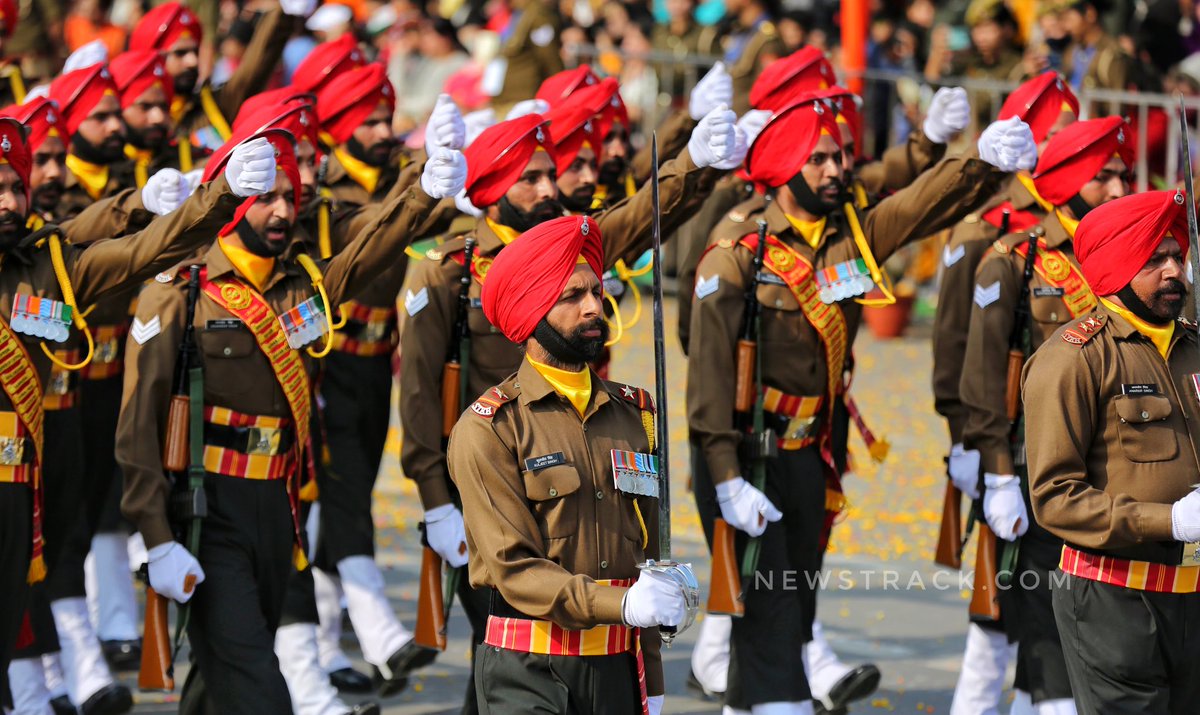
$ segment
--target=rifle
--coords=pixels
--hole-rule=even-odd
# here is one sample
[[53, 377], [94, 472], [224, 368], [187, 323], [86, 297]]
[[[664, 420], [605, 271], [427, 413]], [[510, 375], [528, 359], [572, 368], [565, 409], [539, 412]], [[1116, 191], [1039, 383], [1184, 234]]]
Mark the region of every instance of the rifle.
[[[457, 313], [446, 362], [443, 368], [441, 391], [443, 437], [448, 438], [458, 418], [466, 407], [464, 400], [468, 393], [468, 383], [471, 340], [469, 322], [471, 271], [476, 243], [475, 236], [467, 236], [464, 247], [464, 262], [460, 277]], [[444, 651], [447, 646], [447, 622], [455, 593], [461, 580], [463, 568], [448, 569], [444, 585], [442, 580], [443, 560], [427, 543], [423, 546], [417, 621], [414, 636], [415, 642], [422, 647]]]
[[[202, 430], [203, 395], [202, 390], [202, 369], [197, 362], [194, 323], [200, 285], [199, 266], [192, 265], [189, 269], [184, 328], [177, 354], [173, 393], [169, 404], [163, 451], [163, 466], [176, 488], [172, 495], [171, 512], [174, 521], [185, 524], [186, 546], [194, 556], [199, 550], [200, 522], [207, 514], [206, 496], [203, 489]], [[148, 570], [145, 576], [147, 586], [142, 658], [138, 679], [139, 689], [169, 691], [174, 689], [173, 662], [185, 636], [189, 615], [187, 603], [177, 606], [177, 624], [173, 645], [168, 633], [168, 599], [149, 588]], [[185, 581], [185, 592], [191, 592], [196, 578], [190, 576]], [[187, 488], [180, 487], [186, 473]]]

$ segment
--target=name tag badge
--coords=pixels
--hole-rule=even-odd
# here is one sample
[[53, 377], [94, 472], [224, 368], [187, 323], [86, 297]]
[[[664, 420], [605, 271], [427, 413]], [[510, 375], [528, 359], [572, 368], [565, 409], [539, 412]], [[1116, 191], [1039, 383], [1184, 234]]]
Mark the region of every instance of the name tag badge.
[[239, 319], [218, 319], [206, 321], [205, 329], [210, 331], [231, 330], [237, 330], [244, 327], [244, 323]]
[[[1156, 395], [1160, 393], [1156, 384], [1121, 384], [1121, 390], [1123, 395], [1135, 396], [1144, 395]], [[1194, 383], [1197, 376], [1192, 375]]]
[[1065, 293], [1064, 288], [1060, 287], [1034, 287], [1032, 292], [1035, 297], [1063, 297]]
[[524, 459], [526, 471], [535, 472], [554, 466], [565, 464], [566, 460], [563, 452], [557, 452], [546, 455]]
[[482, 300], [479, 296], [475, 298], [470, 298], [470, 309], [482, 309]]
[[615, 488], [620, 492], [635, 496], [659, 497], [659, 484], [657, 458], [652, 455], [620, 450], [611, 450]]

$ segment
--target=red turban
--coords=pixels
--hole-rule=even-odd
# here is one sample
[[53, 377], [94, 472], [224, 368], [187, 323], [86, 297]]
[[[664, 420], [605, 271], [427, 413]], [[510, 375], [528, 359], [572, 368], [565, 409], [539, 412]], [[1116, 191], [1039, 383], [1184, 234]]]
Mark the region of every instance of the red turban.
[[232, 129], [235, 133], [244, 125], [249, 118], [257, 117], [265, 110], [271, 109], [279, 113], [292, 106], [308, 106], [312, 112], [311, 116], [316, 116], [316, 98], [315, 94], [304, 92], [293, 86], [288, 86], [262, 92], [250, 97], [242, 103], [232, 125]]
[[19, 11], [16, 0], [0, 0], [0, 28], [0, 36], [6, 39], [12, 36], [18, 24], [19, 15]]
[[745, 169], [751, 181], [774, 189], [785, 184], [798, 174], [803, 166], [809, 159], [822, 133], [828, 133], [840, 147], [840, 131], [837, 126], [835, 114], [820, 101], [802, 101], [775, 113], [757, 137], [750, 148], [745, 161]]
[[790, 105], [805, 92], [829, 88], [837, 81], [832, 67], [820, 49], [810, 46], [805, 46], [788, 55], [773, 62], [763, 69], [751, 88], [749, 98], [752, 108], [776, 111]]
[[1079, 101], [1070, 88], [1055, 71], [1051, 70], [1023, 83], [1009, 95], [998, 113], [998, 119], [1006, 119], [1016, 116], [1028, 124], [1037, 143], [1041, 143], [1064, 110], [1064, 103], [1077, 117], [1079, 113]]
[[552, 161], [555, 157], [549, 133], [546, 129], [546, 119], [540, 114], [532, 114], [495, 124], [482, 132], [464, 151], [468, 167], [466, 189], [470, 202], [479, 208], [485, 208], [499, 201], [514, 184], [524, 171], [535, 151], [540, 147], [548, 152]]
[[600, 231], [594, 219], [584, 216], [568, 216], [546, 221], [525, 232], [499, 252], [489, 270], [482, 291], [482, 306], [486, 318], [514, 343], [523, 343], [533, 332], [538, 323], [558, 301], [581, 255], [599, 279], [603, 272], [603, 253]]
[[580, 88], [598, 83], [599, 79], [589, 66], [583, 65], [575, 68], [562, 71], [552, 75], [542, 82], [534, 98], [546, 101], [552, 108], [556, 106]]
[[1079, 225], [1073, 240], [1073, 249], [1086, 280], [1095, 294], [1101, 296], [1117, 294], [1140, 271], [1162, 242], [1168, 231], [1179, 241], [1185, 261], [1189, 247], [1185, 194], [1177, 191], [1154, 191], [1129, 195], [1106, 203], [1088, 212]]
[[106, 94], [117, 95], [117, 89], [105, 64], [97, 64], [89, 67], [73, 71], [54, 80], [50, 86], [49, 95], [60, 107], [62, 123], [68, 137], [73, 136], [81, 124]]
[[365, 64], [365, 58], [353, 33], [347, 33], [335, 40], [317, 45], [296, 68], [292, 76], [292, 84], [298, 91], [316, 93], [328, 83], [345, 72], [361, 67]]
[[193, 38], [199, 45], [203, 37], [203, 30], [198, 17], [193, 11], [178, 2], [169, 2], [152, 9], [143, 16], [132, 32], [129, 45], [129, 50], [144, 50], [167, 51], [179, 40], [185, 37]]
[[306, 141], [320, 154], [320, 147], [318, 133], [319, 129], [315, 111], [309, 104], [299, 100], [293, 100], [287, 104], [261, 107], [251, 114], [246, 113], [244, 105], [234, 126], [234, 133], [253, 134], [272, 128], [283, 129], [292, 135], [294, 139]]
[[[213, 154], [205, 168], [202, 181], [207, 183], [223, 171], [235, 147], [244, 142], [261, 136], [266, 138], [276, 149], [277, 171], [285, 175], [291, 182], [293, 189], [293, 207], [299, 213], [301, 198], [301, 181], [294, 148], [295, 137], [289, 132], [279, 128], [269, 128], [261, 130], [248, 128], [236, 133]], [[235, 212], [233, 219], [219, 231], [219, 236], [226, 236], [231, 234], [257, 200], [257, 196], [251, 196], [244, 201]]]
[[19, 105], [12, 105], [0, 110], [0, 116], [13, 118], [24, 125], [28, 134], [26, 143], [31, 154], [36, 152], [49, 136], [61, 136], [59, 129], [60, 114], [56, 104], [50, 99], [43, 97], [38, 97]]
[[567, 101], [580, 103], [590, 108], [596, 117], [595, 129], [597, 136], [602, 139], [607, 136], [614, 124], [618, 122], [628, 129], [630, 123], [627, 110], [619, 94], [619, 85], [616, 79], [610, 77], [578, 90]]
[[845, 123], [849, 128], [855, 144], [856, 155], [862, 150], [862, 120], [858, 104], [859, 98], [847, 89], [839, 86], [834, 86], [827, 89], [804, 93], [801, 98], [801, 102], [814, 99], [820, 100], [829, 108], [835, 112], [838, 123]]
[[127, 51], [110, 60], [109, 68], [118, 91], [120, 101], [122, 108], [128, 108], [146, 91], [156, 85], [162, 88], [166, 96], [168, 107], [174, 98], [173, 83], [168, 77], [162, 57], [156, 51]]
[[566, 171], [574, 161], [585, 143], [590, 143], [594, 151], [598, 150], [604, 138], [596, 130], [595, 114], [589, 106], [579, 103], [573, 97], [571, 101], [565, 102], [552, 109], [545, 115], [554, 147], [556, 169], [559, 175]]
[[13, 117], [0, 117], [0, 164], [5, 163], [10, 164], [21, 180], [24, 190], [26, 203], [29, 199], [31, 190], [31, 174], [32, 160], [30, 150], [25, 141], [23, 125]]
[[389, 109], [389, 125], [391, 120], [390, 115], [395, 107], [395, 95], [382, 64], [376, 63], [344, 72], [326, 84], [318, 94], [318, 110], [324, 129], [332, 138], [335, 144], [342, 144], [348, 140], [380, 103], [386, 103]]
[[1086, 183], [1094, 178], [1114, 154], [1118, 155], [1129, 169], [1133, 163], [1133, 152], [1128, 125], [1120, 116], [1074, 122], [1051, 138], [1041, 156], [1033, 174], [1035, 187], [1040, 195], [1054, 206], [1064, 206]]

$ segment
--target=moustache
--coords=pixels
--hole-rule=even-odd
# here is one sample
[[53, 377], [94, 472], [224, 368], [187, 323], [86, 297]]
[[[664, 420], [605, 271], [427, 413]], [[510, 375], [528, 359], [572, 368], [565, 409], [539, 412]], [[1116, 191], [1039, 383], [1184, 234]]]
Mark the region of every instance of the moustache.
[[1184, 282], [1177, 279], [1169, 279], [1165, 285], [1156, 291], [1156, 296], [1162, 296], [1169, 293], [1176, 293], [1180, 295], [1180, 300], [1187, 296], [1188, 289]]

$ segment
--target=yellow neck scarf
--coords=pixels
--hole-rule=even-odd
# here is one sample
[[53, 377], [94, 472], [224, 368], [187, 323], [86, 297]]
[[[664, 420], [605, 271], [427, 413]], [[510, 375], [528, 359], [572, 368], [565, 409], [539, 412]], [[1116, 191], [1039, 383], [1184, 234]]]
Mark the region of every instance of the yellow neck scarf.
[[170, 114], [174, 123], [178, 123], [183, 117], [188, 107], [188, 96], [183, 94], [178, 94], [173, 97], [170, 107]]
[[378, 167], [373, 167], [355, 158], [342, 148], [334, 148], [334, 154], [345, 169], [349, 176], [369, 193], [374, 194], [381, 171]]
[[485, 217], [486, 224], [494, 232], [504, 245], [508, 245], [519, 237], [520, 232], [513, 228], [493, 221], [489, 218]]
[[91, 198], [97, 200], [101, 198], [108, 182], [109, 166], [89, 163], [72, 154], [68, 154], [66, 158], [67, 167], [75, 176]]
[[1041, 207], [1047, 212], [1054, 211], [1054, 206], [1042, 197], [1037, 191], [1031, 176], [1024, 172], [1020, 172], [1016, 174], [1017, 179]]
[[258, 256], [243, 248], [232, 245], [226, 242], [224, 238], [219, 238], [218, 242], [222, 250], [240, 274], [251, 281], [255, 287], [261, 292], [275, 265], [275, 258]]
[[149, 177], [148, 172], [149, 166], [153, 158], [153, 151], [140, 149], [127, 143], [124, 150], [125, 156], [134, 162], [135, 183], [139, 189], [144, 187]]
[[1152, 325], [1141, 319], [1126, 309], [1102, 297], [1098, 299], [1102, 304], [1125, 319], [1141, 333], [1152, 341], [1161, 356], [1166, 360], [1175, 326], [1174, 321], [1164, 326]]
[[786, 215], [789, 222], [797, 233], [815, 250], [821, 243], [826, 224], [826, 218], [823, 217], [814, 222], [806, 222], [794, 217], [790, 215]]
[[529, 362], [550, 384], [560, 394], [567, 398], [582, 417], [590, 399], [592, 388], [590, 378], [590, 370], [586, 367], [578, 372], [566, 371], [538, 362], [527, 356]]
[[1073, 240], [1080, 221], [1078, 220], [1069, 218], [1060, 210], [1055, 209], [1055, 213], [1060, 223], [1068, 233], [1068, 234]]

